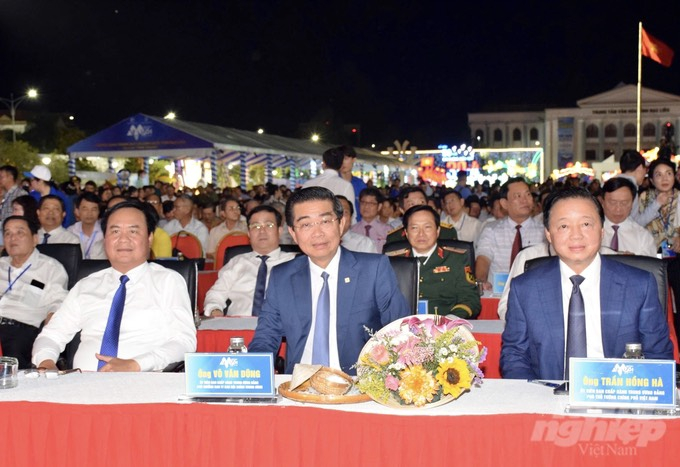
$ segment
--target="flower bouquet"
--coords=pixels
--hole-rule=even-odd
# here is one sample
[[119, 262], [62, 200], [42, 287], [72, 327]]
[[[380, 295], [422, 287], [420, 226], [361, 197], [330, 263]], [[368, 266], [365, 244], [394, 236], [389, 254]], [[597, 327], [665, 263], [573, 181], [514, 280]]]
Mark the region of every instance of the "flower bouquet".
[[394, 407], [413, 406], [417, 407], [442, 405], [457, 398], [474, 384], [479, 384], [484, 377], [478, 365], [486, 359], [486, 348], [479, 349], [478, 344], [470, 331], [470, 323], [461, 319], [453, 320], [439, 315], [420, 315], [397, 320], [389, 324], [375, 334], [367, 328], [371, 337], [362, 350], [357, 363], [357, 387], [377, 402]]

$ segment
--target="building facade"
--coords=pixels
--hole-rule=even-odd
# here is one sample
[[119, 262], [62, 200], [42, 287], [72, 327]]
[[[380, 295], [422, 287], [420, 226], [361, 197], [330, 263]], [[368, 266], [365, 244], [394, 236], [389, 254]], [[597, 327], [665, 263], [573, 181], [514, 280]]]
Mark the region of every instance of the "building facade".
[[[540, 112], [468, 113], [468, 121], [474, 146], [479, 149], [486, 148], [542, 147], [545, 151], [542, 180], [555, 169], [563, 168], [570, 162], [586, 162], [590, 163], [603, 161], [613, 154], [617, 157], [626, 149], [635, 149], [637, 137], [637, 86], [621, 84], [611, 90], [579, 100], [574, 108], [550, 108]], [[658, 146], [668, 121], [677, 129], [680, 124], [680, 96], [662, 92], [643, 87], [641, 91], [641, 118], [640, 149], [651, 149]]]

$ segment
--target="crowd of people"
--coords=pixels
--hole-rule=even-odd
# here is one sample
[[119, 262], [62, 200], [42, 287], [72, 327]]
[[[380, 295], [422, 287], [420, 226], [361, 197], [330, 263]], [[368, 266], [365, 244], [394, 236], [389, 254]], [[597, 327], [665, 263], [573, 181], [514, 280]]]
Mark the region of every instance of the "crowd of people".
[[[227, 233], [242, 232], [249, 236], [251, 250], [224, 264], [200, 311], [207, 317], [254, 315], [259, 318], [251, 350], [276, 352], [284, 335], [287, 342], [286, 369], [298, 362], [331, 365], [351, 373], [359, 352], [369, 337], [364, 328], [377, 329], [414, 311], [400, 292], [388, 255], [418, 258], [419, 301], [430, 313], [473, 319], [481, 313], [480, 292], [505, 284], [498, 315], [507, 322], [501, 364], [507, 377], [564, 377], [565, 359], [535, 353], [547, 351], [541, 340], [554, 331], [564, 356], [571, 323], [572, 276], [586, 277], [581, 288], [588, 298], [584, 311], [588, 341], [578, 350], [590, 356], [621, 356], [621, 333], [602, 328], [612, 313], [598, 289], [606, 270], [647, 286], [650, 278], [613, 265], [600, 254], [625, 254], [668, 257], [680, 252], [676, 164], [659, 158], [649, 165], [637, 151], [621, 154], [621, 173], [603, 183], [576, 178], [533, 184], [517, 176], [502, 183], [467, 183], [467, 172], [460, 171], [455, 187], [433, 186], [422, 180], [412, 186], [394, 178], [388, 186], [376, 187], [351, 173], [357, 155], [351, 147], [339, 146], [323, 153], [323, 173], [295, 190], [269, 183], [254, 186], [246, 192], [237, 187], [180, 188], [158, 181], [151, 185], [124, 188], [108, 182], [100, 185], [74, 177], [57, 188], [47, 167], [36, 166], [22, 179], [14, 166], [0, 166], [0, 186], [4, 196], [0, 208], [6, 257], [0, 259], [0, 280], [7, 279], [7, 287], [0, 299], [0, 341], [4, 354], [19, 357], [20, 366], [56, 367], [60, 353], [76, 332], [81, 332], [82, 343], [75, 361], [81, 368], [102, 371], [157, 370], [195, 349], [196, 341], [188, 303], [174, 273], [147, 263], [147, 259], [176, 256], [170, 236], [184, 231], [197, 238], [207, 259], [214, 260], [220, 243]], [[637, 290], [629, 304], [640, 307], [626, 331], [626, 338], [641, 341], [653, 356], [668, 356], [668, 330], [660, 306], [647, 291]], [[36, 250], [36, 244], [79, 243], [83, 259], [109, 259], [112, 267], [85, 279], [69, 291], [63, 266]], [[526, 261], [543, 255], [556, 257], [542, 277], [523, 274]], [[536, 310], [551, 302], [560, 325], [547, 331]], [[551, 286], [556, 295], [547, 303], [543, 296]], [[174, 313], [161, 313], [170, 306]]]

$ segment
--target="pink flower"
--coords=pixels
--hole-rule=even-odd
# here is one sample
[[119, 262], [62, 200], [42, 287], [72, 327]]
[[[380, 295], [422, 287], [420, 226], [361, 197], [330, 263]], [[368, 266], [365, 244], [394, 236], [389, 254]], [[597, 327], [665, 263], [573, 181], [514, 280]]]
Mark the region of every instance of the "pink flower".
[[389, 353], [384, 345], [378, 344], [373, 347], [370, 351], [370, 356], [377, 364], [382, 365], [389, 363], [390, 357]]
[[396, 391], [399, 387], [399, 379], [391, 375], [388, 375], [385, 379], [385, 385], [389, 390]]

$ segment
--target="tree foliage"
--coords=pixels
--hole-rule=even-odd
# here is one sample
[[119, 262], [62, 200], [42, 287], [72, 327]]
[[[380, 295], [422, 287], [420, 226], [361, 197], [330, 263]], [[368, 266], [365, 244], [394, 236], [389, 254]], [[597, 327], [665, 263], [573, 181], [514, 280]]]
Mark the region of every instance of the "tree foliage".
[[29, 171], [36, 165], [41, 163], [36, 149], [26, 142], [22, 141], [18, 141], [14, 144], [10, 141], [0, 139], [0, 165], [13, 165], [22, 173], [25, 171]]

